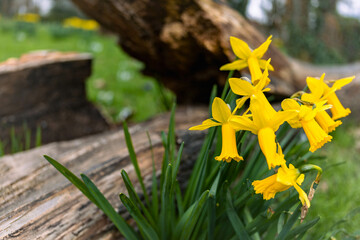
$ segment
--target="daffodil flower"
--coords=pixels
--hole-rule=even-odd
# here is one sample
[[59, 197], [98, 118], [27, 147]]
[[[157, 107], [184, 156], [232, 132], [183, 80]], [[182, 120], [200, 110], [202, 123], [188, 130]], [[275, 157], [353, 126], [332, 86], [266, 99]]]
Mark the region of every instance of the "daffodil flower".
[[335, 91], [339, 90], [344, 86], [350, 83], [355, 77], [355, 76], [345, 78], [333, 81], [335, 83], [330, 88], [324, 81], [325, 74], [323, 74], [320, 79], [318, 79], [311, 77], [307, 77], [307, 84], [310, 90], [311, 90], [311, 94], [304, 94], [302, 98], [305, 101], [313, 102], [320, 98], [322, 100], [327, 100], [328, 105], [329, 104], [333, 106], [330, 110], [332, 114], [332, 119], [335, 120], [342, 118], [350, 114], [351, 112], [349, 108], [344, 108], [344, 107], [339, 100], [335, 92]]
[[214, 158], [218, 161], [224, 161], [229, 162], [233, 159], [238, 162], [244, 159], [238, 153], [235, 134], [235, 129], [229, 124], [229, 120], [234, 116], [231, 111], [227, 104], [220, 98], [216, 97], [213, 102], [212, 107], [212, 111], [213, 119], [207, 119], [200, 125], [195, 126], [190, 128], [189, 130], [203, 130], [215, 126], [221, 126], [222, 132], [222, 150], [220, 155]]
[[[305, 93], [301, 96], [301, 100], [318, 105], [322, 103], [320, 102], [327, 101], [326, 97], [329, 96], [324, 94], [325, 90], [326, 87], [327, 89], [327, 85], [321, 81], [321, 82], [317, 79], [309, 77], [306, 80], [308, 86], [311, 92], [312, 93]], [[333, 120], [326, 111], [320, 111], [315, 115], [315, 119], [317, 123], [321, 126], [323, 130], [327, 133], [334, 131], [338, 126], [342, 124], [341, 120], [335, 121]], [[322, 80], [324, 77], [324, 73], [321, 78]], [[323, 85], [320, 88], [319, 85]]]
[[300, 105], [293, 99], [286, 99], [280, 104], [284, 110], [294, 110], [298, 113], [296, 117], [288, 121], [288, 122], [293, 128], [297, 128], [302, 127], [309, 141], [310, 145], [310, 151], [313, 152], [319, 148], [320, 148], [326, 143], [331, 141], [332, 137], [327, 134], [320, 126], [315, 120], [315, 116], [316, 116], [318, 112], [324, 111], [330, 107], [332, 107], [328, 105], [324, 105], [326, 101], [321, 102], [314, 108], [311, 106], [304, 105]]
[[300, 187], [300, 186], [304, 180], [304, 174], [301, 174], [299, 170], [295, 168], [292, 164], [289, 164], [289, 169], [285, 164], [281, 164], [281, 167], [279, 168], [277, 173], [273, 175], [262, 180], [257, 180], [252, 183], [257, 194], [263, 194], [263, 199], [268, 200], [275, 197], [275, 194], [286, 190], [293, 186], [299, 194], [299, 198], [303, 205], [310, 207], [310, 202], [306, 194]]
[[[240, 70], [249, 67], [250, 72], [252, 81], [256, 81], [256, 80], [260, 79], [262, 74], [261, 69], [265, 69], [266, 60], [262, 59], [268, 48], [271, 42], [272, 36], [269, 36], [267, 40], [259, 46], [259, 47], [252, 51], [247, 43], [235, 37], [230, 37], [230, 42], [232, 49], [235, 54], [239, 59], [231, 63], [226, 64], [221, 67], [220, 70]], [[273, 71], [274, 70], [273, 66], [269, 65], [269, 70]]]
[[246, 130], [250, 131], [258, 136], [258, 141], [261, 149], [266, 158], [269, 169], [276, 167], [282, 162], [277, 161], [277, 147], [275, 139], [276, 138], [275, 133], [284, 122], [296, 116], [296, 111], [282, 111], [276, 112], [263, 93], [266, 83], [267, 73], [266, 69], [262, 77], [256, 86], [254, 86], [250, 83], [244, 80], [233, 78], [229, 80], [230, 85], [233, 92], [246, 98], [250, 98], [250, 108], [252, 119], [246, 118], [242, 116], [235, 116], [230, 119], [230, 122], [233, 127], [238, 130]]

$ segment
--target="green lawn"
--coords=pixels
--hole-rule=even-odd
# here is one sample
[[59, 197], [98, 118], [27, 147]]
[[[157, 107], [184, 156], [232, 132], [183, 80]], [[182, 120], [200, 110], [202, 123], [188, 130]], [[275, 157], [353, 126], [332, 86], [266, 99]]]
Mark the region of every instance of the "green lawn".
[[310, 230], [307, 239], [360, 239], [360, 162], [359, 149], [356, 149], [356, 142], [354, 132], [356, 128], [355, 124], [349, 123], [349, 119], [345, 119], [345, 125], [339, 126], [333, 135], [334, 138], [332, 142], [327, 144], [322, 151], [327, 157], [324, 162], [319, 162], [324, 171], [322, 179], [316, 192], [309, 213], [309, 220], [316, 216], [320, 216], [320, 220], [316, 226]]
[[44, 49], [63, 51], [89, 52], [94, 56], [93, 73], [87, 82], [87, 87], [88, 99], [96, 104], [111, 121], [117, 122], [130, 117], [132, 121], [142, 121], [160, 112], [166, 110], [167, 103], [172, 95], [162, 87], [152, 78], [142, 75], [140, 71], [143, 67], [142, 63], [131, 58], [127, 55], [118, 47], [114, 36], [106, 36], [93, 32], [63, 28], [60, 24], [29, 24], [0, 19], [0, 62], [12, 57], [18, 57], [23, 54], [32, 51]]

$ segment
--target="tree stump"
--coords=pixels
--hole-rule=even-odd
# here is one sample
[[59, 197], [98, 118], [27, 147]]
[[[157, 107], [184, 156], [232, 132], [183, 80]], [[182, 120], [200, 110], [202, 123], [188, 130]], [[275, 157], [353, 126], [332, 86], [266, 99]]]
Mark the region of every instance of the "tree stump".
[[24, 125], [32, 132], [31, 143], [35, 144], [35, 135], [37, 127], [41, 127], [42, 142], [47, 143], [55, 141], [68, 140], [91, 134], [98, 133], [110, 128], [108, 124], [93, 105], [87, 101], [85, 89], [85, 80], [91, 75], [91, 68], [92, 58], [89, 54], [67, 53], [41, 51], [24, 55], [18, 59], [10, 59], [0, 64], [0, 127], [1, 125], [0, 137], [1, 141], [7, 142], [7, 150], [10, 146], [10, 128], [14, 129], [15, 135], [20, 136], [24, 136]]
[[[136, 174], [130, 160], [122, 129], [70, 141], [53, 143], [21, 153], [0, 158], [0, 239], [119, 239], [119, 234], [105, 215], [63, 176], [41, 156], [45, 154], [50, 156], [57, 160], [77, 175], [82, 172], [91, 178], [112, 205], [122, 213], [126, 212], [120, 201], [118, 194], [122, 192], [127, 193], [120, 174], [121, 169], [125, 169], [133, 182], [136, 189], [141, 190], [136, 180]], [[142, 173], [146, 185], [150, 187], [152, 171], [152, 160], [150, 147], [146, 132], [149, 131], [152, 143], [156, 168], [160, 170], [161, 166], [163, 150], [160, 131], [167, 129], [170, 114], [164, 114], [147, 122], [132, 126], [129, 129]], [[179, 177], [183, 183], [186, 180], [201, 146], [204, 132], [187, 132], [188, 128], [199, 123], [208, 116], [207, 108], [183, 108], [176, 111], [176, 125], [178, 140], [186, 139]]]

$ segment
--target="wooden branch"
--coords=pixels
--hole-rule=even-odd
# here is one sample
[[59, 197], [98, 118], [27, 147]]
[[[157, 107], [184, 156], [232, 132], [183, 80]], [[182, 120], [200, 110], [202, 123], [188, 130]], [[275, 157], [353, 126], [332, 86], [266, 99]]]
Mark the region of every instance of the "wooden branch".
[[[119, 239], [119, 234], [103, 213], [41, 156], [45, 154], [51, 156], [76, 174], [83, 172], [92, 179], [101, 191], [115, 208], [124, 213], [125, 209], [121, 206], [118, 194], [122, 192], [127, 193], [120, 174], [121, 169], [125, 169], [136, 186], [136, 175], [130, 161], [122, 130], [118, 130], [70, 141], [50, 144], [25, 152], [0, 158], [0, 239]], [[155, 118], [150, 121], [130, 127], [130, 131], [142, 173], [148, 186], [151, 180], [152, 166], [151, 153], [146, 131], [149, 131], [153, 146], [156, 169], [160, 168], [163, 152], [160, 131], [165, 130], [169, 119], [169, 113]], [[186, 131], [189, 127], [199, 123], [208, 116], [207, 109], [203, 108], [185, 108], [177, 110], [176, 121], [178, 140], [186, 138], [184, 157], [182, 165], [190, 169], [193, 161], [202, 141], [196, 139], [205, 135]], [[183, 180], [189, 177], [182, 175]], [[181, 170], [185, 175], [187, 171]]]

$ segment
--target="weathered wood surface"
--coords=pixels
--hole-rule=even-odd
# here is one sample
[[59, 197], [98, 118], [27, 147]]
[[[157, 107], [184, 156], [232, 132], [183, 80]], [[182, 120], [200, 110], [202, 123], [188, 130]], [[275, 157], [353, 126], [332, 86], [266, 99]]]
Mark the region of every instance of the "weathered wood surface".
[[[42, 157], [45, 154], [55, 158], [76, 174], [84, 173], [90, 177], [104, 194], [113, 206], [123, 212], [118, 195], [121, 191], [127, 193], [121, 179], [120, 171], [124, 168], [135, 182], [136, 176], [129, 158], [122, 130], [117, 130], [71, 141], [53, 143], [21, 153], [0, 158], [0, 239], [118, 239], [119, 235], [105, 215], [73, 186]], [[145, 131], [149, 131], [153, 146], [156, 166], [159, 170], [163, 151], [161, 144], [160, 132], [168, 127], [169, 113], [141, 124], [130, 127], [130, 131], [143, 175], [150, 182], [152, 168], [151, 157], [147, 135]], [[185, 166], [190, 166], [199, 149], [201, 141], [195, 139], [196, 133], [185, 131], [188, 127], [199, 123], [208, 116], [207, 109], [201, 108], [182, 108], [177, 111], [176, 118], [177, 133], [179, 140], [186, 138], [184, 155]]]
[[92, 59], [91, 55], [87, 54], [41, 51], [23, 55], [18, 59], [10, 59], [0, 64], [0, 139], [4, 142], [9, 142], [9, 129], [14, 126], [16, 134], [24, 133], [23, 126], [25, 122], [33, 134], [32, 141], [35, 144], [34, 137], [37, 127], [41, 127], [43, 144], [55, 141], [68, 140], [84, 136], [101, 132], [109, 128], [108, 124], [93, 105], [87, 101], [85, 89], [85, 80], [90, 76]]
[[[87, 14], [98, 21], [101, 25], [117, 34], [119, 38], [119, 45], [132, 56], [144, 62], [146, 66], [145, 73], [153, 75], [176, 93], [179, 102], [208, 102], [208, 97], [213, 84], [223, 85], [228, 73], [219, 71], [219, 66], [234, 60], [235, 57], [232, 52], [229, 41], [230, 36], [238, 37], [249, 43], [252, 48], [258, 47], [266, 38], [237, 12], [222, 3], [217, 3], [212, 0], [186, 0], [180, 1], [161, 0], [71, 0]], [[327, 79], [333, 79], [357, 75], [355, 87], [348, 87], [342, 94], [347, 105], [353, 109], [353, 113], [360, 113], [360, 96], [359, 92], [360, 86], [360, 63], [341, 66], [337, 65], [331, 66], [315, 66], [293, 60], [279, 51], [274, 45], [270, 45], [266, 58], [271, 57], [276, 71], [270, 73], [272, 93], [283, 96], [288, 96], [295, 92], [304, 88], [306, 76], [320, 77], [323, 72], [327, 72]]]

